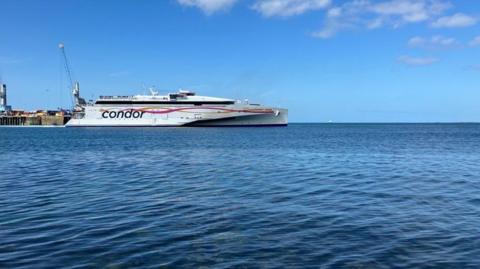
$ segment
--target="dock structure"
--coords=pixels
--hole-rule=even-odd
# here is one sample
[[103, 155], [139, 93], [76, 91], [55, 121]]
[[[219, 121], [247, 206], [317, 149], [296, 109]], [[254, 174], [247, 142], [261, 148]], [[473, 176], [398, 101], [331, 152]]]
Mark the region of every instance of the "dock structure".
[[31, 112], [27, 112], [22, 110], [12, 110], [11, 106], [7, 105], [7, 89], [6, 84], [0, 83], [0, 126], [37, 126], [41, 125], [56, 126], [62, 126], [66, 124], [71, 117], [70, 111], [60, 109], [56, 110], [50, 111], [39, 110]]
[[50, 116], [46, 115], [40, 116], [36, 116], [14, 115], [0, 115], [0, 126], [41, 126], [39, 125], [48, 126], [62, 126], [66, 124], [70, 119], [70, 115], [60, 115]]
[[12, 108], [7, 102], [7, 85], [3, 83], [1, 75], [0, 78], [0, 126], [63, 126], [72, 118], [73, 113], [86, 104], [85, 100], [80, 97], [79, 86], [79, 82], [74, 82], [66, 54], [63, 43], [59, 44], [64, 61], [64, 64], [66, 69], [72, 91], [72, 94], [75, 101], [75, 106], [72, 110], [59, 108], [56, 110], [44, 110], [26, 111]]
[[0, 116], [0, 125], [25, 125], [26, 121], [26, 117], [22, 117], [4, 116]]

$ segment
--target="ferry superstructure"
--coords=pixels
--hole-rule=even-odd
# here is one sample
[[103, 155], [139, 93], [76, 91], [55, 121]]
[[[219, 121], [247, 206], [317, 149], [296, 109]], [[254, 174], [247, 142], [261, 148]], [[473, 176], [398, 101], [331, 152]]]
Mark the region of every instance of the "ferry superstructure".
[[160, 95], [152, 89], [150, 95], [118, 96], [102, 96], [93, 103], [86, 103], [79, 96], [78, 83], [73, 90], [77, 111], [65, 127], [129, 127], [208, 126], [286, 126], [288, 122], [288, 110], [281, 108], [269, 107], [238, 100], [205, 96], [198, 96], [194, 92], [183, 90], [165, 95]]

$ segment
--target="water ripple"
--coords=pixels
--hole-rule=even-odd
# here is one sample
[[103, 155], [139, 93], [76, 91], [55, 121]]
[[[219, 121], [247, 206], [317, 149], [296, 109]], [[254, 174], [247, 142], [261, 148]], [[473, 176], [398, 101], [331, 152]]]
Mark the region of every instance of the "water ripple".
[[0, 268], [168, 268], [172, 267], [233, 268], [480, 268], [480, 186], [477, 181], [480, 176], [480, 125], [472, 124], [363, 124], [305, 124], [279, 128], [204, 128], [127, 129], [1, 128], [0, 181]]

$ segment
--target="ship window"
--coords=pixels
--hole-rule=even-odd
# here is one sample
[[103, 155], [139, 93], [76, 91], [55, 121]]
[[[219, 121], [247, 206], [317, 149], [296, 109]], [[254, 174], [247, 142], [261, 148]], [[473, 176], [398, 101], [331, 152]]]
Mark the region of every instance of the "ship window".
[[94, 103], [96, 104], [100, 104], [119, 105], [131, 105], [138, 104], [136, 105], [155, 104], [171, 104], [198, 105], [230, 105], [236, 103], [233, 101], [187, 101], [174, 99], [172, 100], [163, 101], [157, 100], [153, 101], [146, 101], [118, 100], [98, 100]]

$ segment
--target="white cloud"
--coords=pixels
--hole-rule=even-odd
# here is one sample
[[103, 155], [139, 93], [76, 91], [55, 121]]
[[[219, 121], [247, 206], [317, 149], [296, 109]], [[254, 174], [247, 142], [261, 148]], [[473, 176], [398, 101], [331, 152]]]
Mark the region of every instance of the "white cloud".
[[450, 38], [439, 35], [437, 35], [430, 38], [418, 37], [420, 36], [413, 37], [408, 41], [408, 45], [411, 47], [422, 48], [432, 49], [445, 48], [449, 48], [454, 47], [460, 44], [455, 38]]
[[402, 56], [398, 58], [399, 61], [405, 64], [413, 66], [422, 66], [431, 65], [439, 61], [439, 59], [431, 57], [416, 57], [406, 56]]
[[201, 9], [205, 14], [209, 15], [219, 11], [226, 10], [230, 9], [235, 3], [238, 0], [177, 0], [178, 3], [184, 6], [191, 7], [195, 7]]
[[473, 17], [466, 15], [462, 13], [457, 13], [451, 16], [446, 16], [439, 18], [431, 24], [433, 27], [440, 28], [451, 28], [466, 27], [475, 25], [477, 23], [477, 19]]
[[480, 36], [476, 36], [473, 40], [469, 42], [469, 45], [473, 47], [480, 46]]
[[444, 0], [391, 0], [382, 2], [367, 0], [352, 0], [331, 8], [327, 13], [323, 28], [311, 35], [322, 38], [328, 38], [343, 30], [354, 29], [375, 29], [385, 27], [397, 28], [406, 24], [432, 21], [440, 16], [451, 7], [450, 3]]
[[425, 45], [427, 42], [428, 44], [428, 40], [422, 37], [417, 36], [412, 38], [408, 41], [408, 45], [412, 47], [417, 47]]
[[397, 16], [400, 21], [407, 22], [416, 22], [428, 20], [431, 16], [442, 12], [449, 7], [449, 3], [438, 2], [422, 1], [398, 0], [389, 1], [375, 4], [371, 6], [371, 11], [374, 13], [385, 16]]
[[312, 33], [312, 36], [325, 39], [334, 36], [337, 32], [341, 30], [353, 28], [359, 24], [366, 24], [367, 22], [359, 16], [362, 13], [367, 9], [370, 4], [368, 0], [353, 0], [355, 1], [348, 2], [340, 6], [333, 7], [328, 10], [327, 14], [323, 28], [317, 31]]
[[337, 17], [341, 16], [342, 12], [342, 9], [338, 7], [334, 7], [334, 8], [329, 9], [327, 13], [327, 16], [330, 17]]
[[331, 0], [257, 0], [252, 7], [255, 10], [259, 12], [266, 17], [275, 17], [273, 16], [287, 17], [302, 14], [309, 11], [323, 9], [330, 5]]

